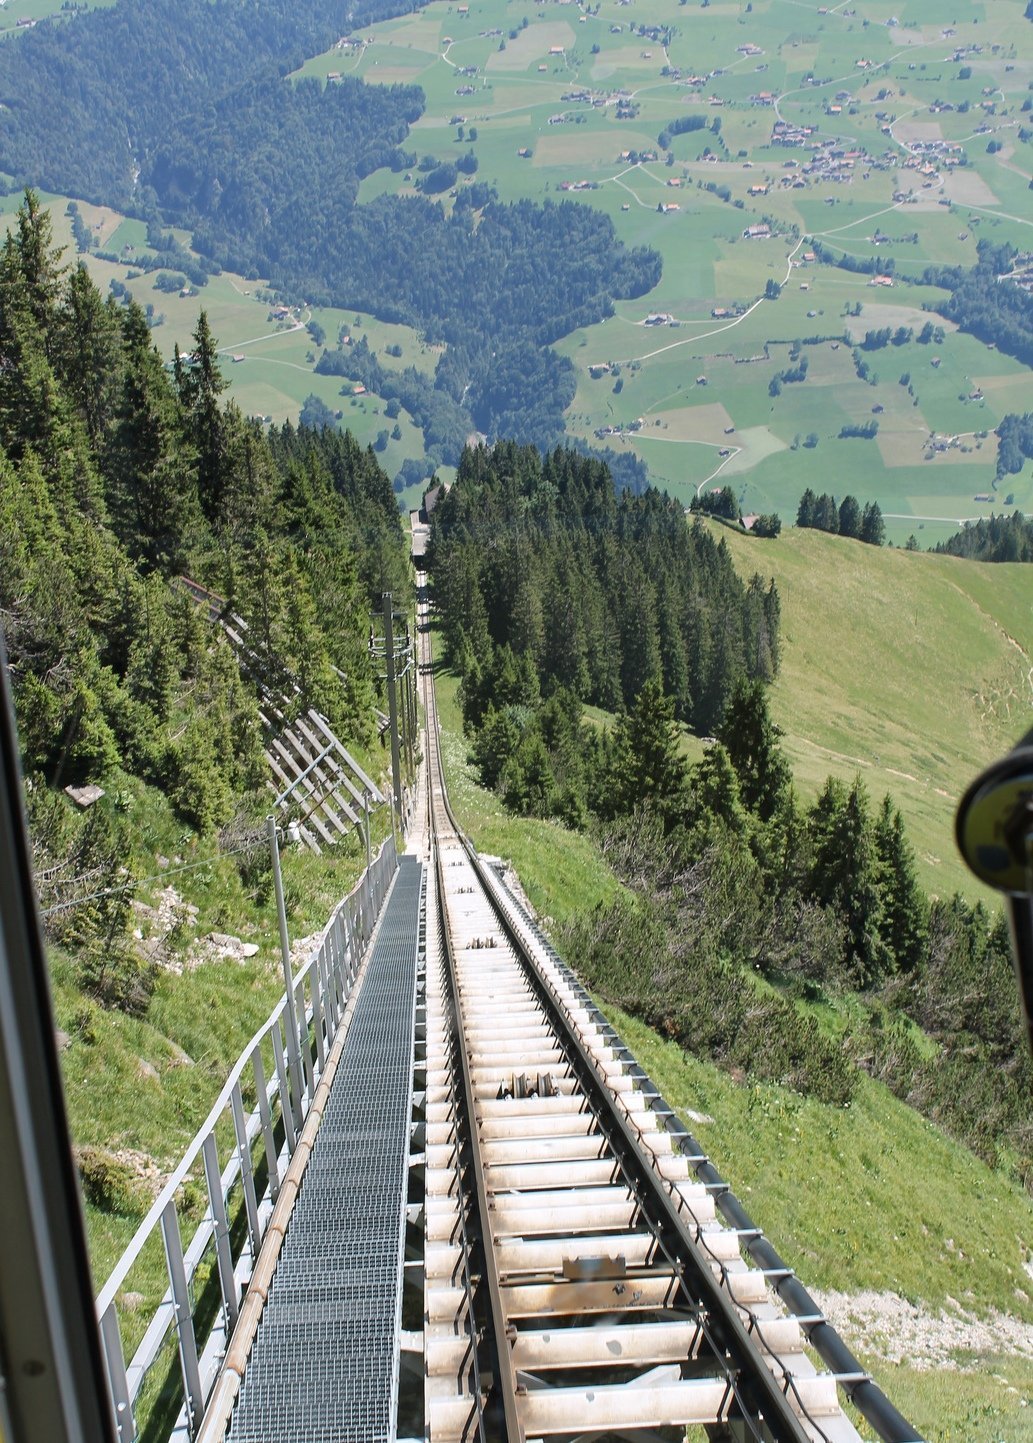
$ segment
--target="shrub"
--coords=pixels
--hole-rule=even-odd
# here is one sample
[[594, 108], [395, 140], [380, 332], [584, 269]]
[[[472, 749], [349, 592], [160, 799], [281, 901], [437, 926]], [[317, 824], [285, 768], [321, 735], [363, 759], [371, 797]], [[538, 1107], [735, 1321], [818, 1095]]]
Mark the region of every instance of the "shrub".
[[111, 1153], [99, 1147], [85, 1146], [76, 1149], [76, 1159], [83, 1191], [87, 1202], [105, 1212], [128, 1217], [141, 1217], [146, 1210], [148, 1199], [130, 1169]]

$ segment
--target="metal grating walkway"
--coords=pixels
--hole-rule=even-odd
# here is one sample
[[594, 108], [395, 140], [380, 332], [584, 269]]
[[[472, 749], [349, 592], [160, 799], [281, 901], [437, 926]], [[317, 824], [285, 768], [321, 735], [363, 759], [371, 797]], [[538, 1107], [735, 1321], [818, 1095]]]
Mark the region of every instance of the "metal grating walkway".
[[395, 1438], [401, 1277], [412, 1086], [413, 1035], [422, 871], [416, 858], [403, 857], [382, 919], [322, 1121], [289, 1227], [230, 1426], [229, 1443], [371, 1443]]

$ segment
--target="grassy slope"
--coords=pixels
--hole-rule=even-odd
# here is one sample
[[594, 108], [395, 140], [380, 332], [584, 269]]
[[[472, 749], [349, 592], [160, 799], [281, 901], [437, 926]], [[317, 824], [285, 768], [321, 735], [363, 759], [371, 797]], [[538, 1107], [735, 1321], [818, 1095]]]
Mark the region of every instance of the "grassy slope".
[[767, 544], [721, 527], [739, 572], [774, 576], [782, 601], [782, 669], [769, 695], [772, 713], [785, 732], [784, 744], [802, 795], [812, 797], [830, 772], [849, 780], [860, 771], [874, 801], [889, 791], [901, 809], [918, 856], [922, 883], [932, 892], [991, 896], [976, 884], [957, 856], [952, 831], [954, 810], [961, 792], [980, 768], [1006, 751], [1033, 722], [1033, 589], [1029, 567], [970, 563], [947, 557], [871, 547], [809, 530], [786, 529], [778, 540]]
[[[690, 1125], [755, 1217], [809, 1286], [854, 1292], [870, 1289], [900, 1294], [928, 1313], [953, 1312], [955, 1303], [982, 1317], [998, 1309], [1033, 1325], [1033, 1305], [1024, 1289], [1033, 1224], [1028, 1198], [899, 1102], [883, 1087], [863, 1077], [851, 1108], [833, 1109], [774, 1086], [741, 1084], [708, 1063], [695, 1060], [616, 1008], [606, 1008], [612, 1020], [673, 1105], [711, 1119]], [[558, 920], [613, 893], [618, 884], [588, 840], [550, 824], [507, 818], [496, 798], [477, 785], [468, 764], [455, 701], [455, 679], [439, 671], [437, 682], [445, 761], [453, 806], [479, 847], [511, 857], [534, 904]], [[866, 1361], [893, 1400], [932, 1443], [1017, 1443], [1029, 1437], [1027, 1403], [1033, 1400], [1033, 1363], [1018, 1356], [958, 1356], [959, 1368], [924, 1369], [882, 1361], [872, 1349]], [[859, 1356], [865, 1357], [865, 1339], [852, 1339]]]

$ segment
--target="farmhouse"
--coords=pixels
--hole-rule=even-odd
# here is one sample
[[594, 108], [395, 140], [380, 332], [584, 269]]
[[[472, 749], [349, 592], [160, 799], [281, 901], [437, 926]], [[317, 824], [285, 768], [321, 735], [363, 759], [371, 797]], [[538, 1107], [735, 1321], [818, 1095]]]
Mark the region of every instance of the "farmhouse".
[[742, 233], [743, 239], [761, 239], [770, 238], [771, 234], [770, 226], [766, 223], [761, 223], [747, 226]]

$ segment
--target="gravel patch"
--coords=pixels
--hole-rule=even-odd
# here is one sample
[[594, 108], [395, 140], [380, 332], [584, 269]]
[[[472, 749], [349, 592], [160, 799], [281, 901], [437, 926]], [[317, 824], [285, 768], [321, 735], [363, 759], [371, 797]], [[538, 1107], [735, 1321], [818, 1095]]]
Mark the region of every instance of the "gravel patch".
[[852, 1294], [814, 1291], [813, 1295], [828, 1319], [850, 1345], [890, 1363], [905, 1362], [918, 1369], [966, 1370], [965, 1354], [981, 1356], [1004, 1354], [1033, 1358], [1033, 1328], [1018, 1317], [993, 1310], [984, 1318], [971, 1313], [951, 1298], [949, 1310], [933, 1311], [917, 1306], [895, 1293], [868, 1291]]

